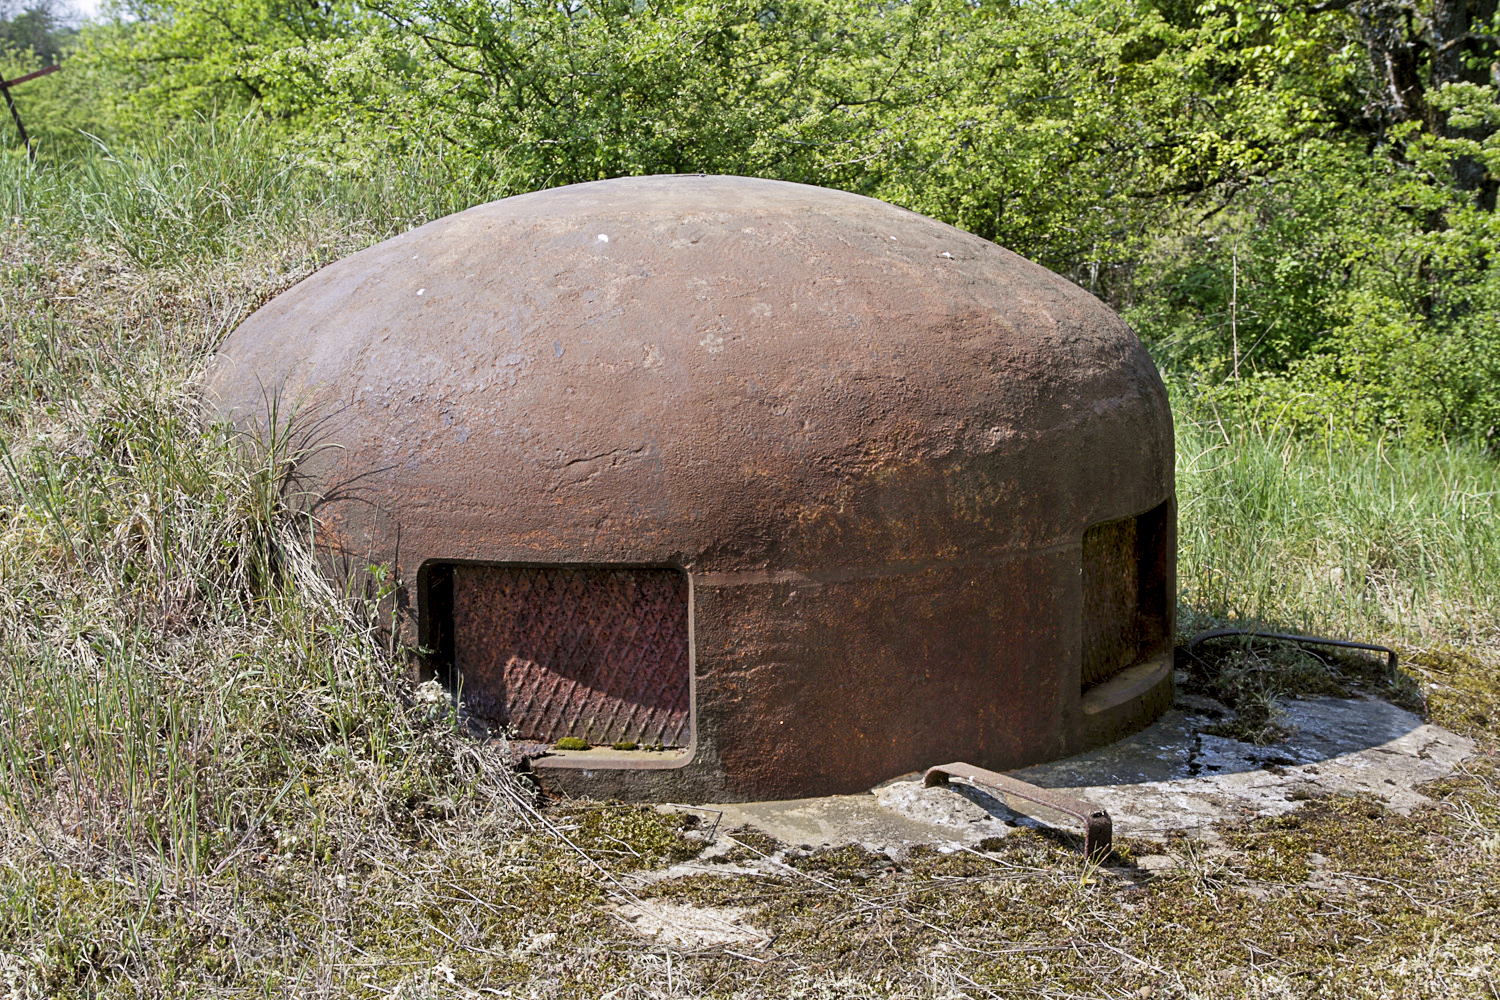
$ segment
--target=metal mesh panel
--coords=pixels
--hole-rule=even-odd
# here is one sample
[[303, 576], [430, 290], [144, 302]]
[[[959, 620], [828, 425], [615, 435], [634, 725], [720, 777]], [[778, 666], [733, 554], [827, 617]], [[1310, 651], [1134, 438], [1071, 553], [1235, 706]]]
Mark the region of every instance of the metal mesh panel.
[[599, 744], [628, 740], [643, 744], [686, 745], [690, 738], [690, 710], [687, 579], [675, 570], [574, 567], [518, 567], [456, 564], [452, 568], [452, 627], [454, 664], [462, 680], [463, 700], [474, 713], [509, 726], [518, 738], [551, 742], [571, 735]]

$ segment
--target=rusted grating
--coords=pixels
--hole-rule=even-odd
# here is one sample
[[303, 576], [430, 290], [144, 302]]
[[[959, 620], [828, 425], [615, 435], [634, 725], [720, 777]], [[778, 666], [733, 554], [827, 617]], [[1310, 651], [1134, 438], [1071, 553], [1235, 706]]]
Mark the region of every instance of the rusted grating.
[[471, 712], [509, 726], [517, 737], [550, 742], [571, 735], [599, 745], [621, 741], [682, 747], [690, 741], [690, 710], [687, 579], [677, 570], [649, 568], [543, 567], [458, 564], [451, 566], [453, 662], [461, 678], [463, 697]]

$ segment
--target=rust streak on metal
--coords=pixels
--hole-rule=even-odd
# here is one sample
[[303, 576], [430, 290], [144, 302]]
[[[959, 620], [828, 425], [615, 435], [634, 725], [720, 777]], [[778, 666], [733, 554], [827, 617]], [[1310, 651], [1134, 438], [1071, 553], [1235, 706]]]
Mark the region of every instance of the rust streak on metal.
[[1003, 774], [960, 762], [931, 767], [925, 772], [924, 783], [928, 786], [948, 783], [951, 778], [958, 778], [985, 790], [996, 792], [1008, 801], [1018, 799], [1065, 815], [1078, 822], [1083, 837], [1085, 854], [1091, 858], [1101, 858], [1110, 851], [1112, 843], [1112, 820], [1104, 809], [1084, 799], [1053, 789], [1046, 789]]

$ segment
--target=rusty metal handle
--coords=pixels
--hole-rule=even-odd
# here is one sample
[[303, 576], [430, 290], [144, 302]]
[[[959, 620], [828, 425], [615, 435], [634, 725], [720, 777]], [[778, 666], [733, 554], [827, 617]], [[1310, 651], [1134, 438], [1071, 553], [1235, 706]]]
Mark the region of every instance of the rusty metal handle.
[[1398, 656], [1393, 648], [1377, 644], [1304, 635], [1269, 632], [1252, 629], [1226, 628], [1205, 631], [1193, 636], [1186, 645], [1186, 650], [1190, 652], [1204, 641], [1229, 636], [1244, 636], [1308, 644], [1382, 652], [1387, 655], [1388, 669], [1394, 674], [1398, 665]]
[[924, 785], [931, 786], [948, 783], [951, 778], [958, 778], [986, 790], [996, 792], [1006, 799], [1019, 799], [1066, 815], [1078, 821], [1083, 835], [1085, 856], [1100, 859], [1110, 851], [1112, 843], [1112, 820], [1104, 809], [1084, 799], [1056, 790], [1043, 788], [1006, 775], [960, 762], [928, 768], [924, 777]]

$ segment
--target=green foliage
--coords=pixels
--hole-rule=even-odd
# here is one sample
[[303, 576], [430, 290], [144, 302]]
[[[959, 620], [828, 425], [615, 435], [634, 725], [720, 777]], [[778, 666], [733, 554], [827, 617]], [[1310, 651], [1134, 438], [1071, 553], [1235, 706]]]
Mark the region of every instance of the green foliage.
[[[25, 96], [53, 163], [75, 158], [99, 170], [108, 160], [82, 154], [80, 129], [123, 152], [108, 169], [129, 170], [134, 149], [158, 150], [192, 122], [259, 119], [256, 137], [286, 168], [268, 177], [267, 200], [281, 184], [387, 185], [422, 205], [453, 205], [610, 176], [696, 171], [772, 177], [860, 191], [938, 217], [1041, 261], [1125, 311], [1164, 367], [1198, 381], [1223, 412], [1274, 410], [1300, 433], [1491, 437], [1500, 429], [1500, 296], [1491, 261], [1500, 173], [1500, 105], [1484, 71], [1495, 44], [1473, 31], [1445, 49], [1434, 40], [1461, 16], [1455, 0], [1429, 0], [1430, 17], [1402, 20], [1393, 0], [1291, 6], [1260, 0], [1052, 0], [1036, 6], [989, 0], [915, 0], [879, 7], [852, 0], [524, 0], [499, 6], [470, 0], [332, 0], [306, 5], [277, 0], [132, 0], [121, 19], [84, 30], [64, 72]], [[153, 219], [152, 254], [218, 226], [213, 185], [193, 192], [140, 171], [127, 215]], [[399, 178], [415, 171], [421, 191]]]
[[249, 100], [286, 128], [289, 143], [324, 162], [374, 172], [387, 156], [440, 149], [456, 177], [479, 177], [500, 195], [624, 174], [701, 171], [776, 177], [861, 191], [944, 218], [1105, 290], [1108, 272], [1132, 260], [1157, 204], [1262, 177], [1350, 102], [1345, 85], [1353, 72], [1342, 24], [1306, 15], [1184, 11], [1141, 0], [1052, 3], [1040, 8], [949, 0], [925, 0], [875, 8], [850, 0], [539, 3], [532, 0], [496, 7], [459, 0], [388, 0], [360, 7], [328, 5], [292, 16], [267, 3], [198, 2], [134, 8], [138, 22], [113, 36], [109, 59], [142, 68], [137, 106], [176, 117]]
[[[1468, 191], [1450, 183], [1449, 166], [1463, 155], [1494, 159], [1490, 144], [1423, 133], [1408, 124], [1404, 157], [1372, 156], [1325, 142], [1310, 143], [1269, 178], [1248, 188], [1210, 220], [1159, 235], [1135, 272], [1126, 312], [1167, 368], [1191, 373], [1225, 412], [1266, 411], [1303, 432], [1493, 437], [1500, 428], [1500, 330], [1495, 321], [1500, 292], [1492, 260], [1498, 219]], [[1495, 115], [1493, 90], [1457, 84], [1449, 89], [1454, 109], [1479, 103], [1475, 115]]]
[[1320, 23], [1276, 23], [1298, 39], [1288, 51], [1273, 51], [1263, 43], [1271, 29], [1226, 12], [1185, 12], [1161, 3], [1107, 2], [1051, 4], [1043, 11], [1017, 6], [972, 25], [953, 54], [954, 98], [926, 111], [902, 174], [882, 185], [881, 194], [1013, 247], [1105, 295], [1125, 291], [1108, 273], [1136, 259], [1163, 205], [1238, 188], [1273, 169], [1318, 131], [1349, 70], [1337, 34]]
[[[81, 63], [68, 58], [62, 70], [14, 87], [12, 96], [39, 157], [47, 161], [69, 159], [82, 153], [93, 141], [90, 136], [108, 135], [112, 130], [114, 117], [106, 96], [115, 86], [117, 75], [110, 67]], [[0, 72], [6, 80], [14, 79], [50, 64], [51, 58], [29, 50], [0, 47]], [[24, 150], [9, 111], [0, 108], [0, 156], [23, 156]]]
[[132, 69], [140, 81], [133, 93], [135, 113], [146, 120], [175, 117], [196, 112], [244, 109], [252, 101], [267, 101], [266, 111], [274, 117], [291, 113], [287, 95], [297, 93], [303, 82], [281, 68], [281, 52], [317, 45], [322, 40], [357, 25], [345, 24], [330, 7], [317, 3], [295, 3], [284, 0], [189, 0], [167, 3], [150, 0], [131, 0], [122, 6], [127, 19], [87, 36], [97, 50], [99, 59]]
[[45, 64], [56, 62], [61, 56], [75, 33], [75, 29], [66, 24], [62, 5], [54, 0], [32, 0], [24, 5], [11, 0], [0, 0], [0, 52], [30, 54]]

